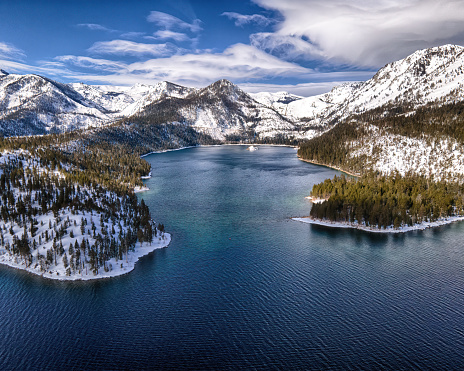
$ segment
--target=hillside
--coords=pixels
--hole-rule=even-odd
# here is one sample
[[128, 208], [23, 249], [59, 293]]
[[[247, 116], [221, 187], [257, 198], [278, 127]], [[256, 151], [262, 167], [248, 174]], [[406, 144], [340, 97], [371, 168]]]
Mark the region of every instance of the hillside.
[[378, 171], [385, 174], [399, 173], [403, 175], [410, 173], [421, 175], [438, 180], [464, 181], [464, 101], [455, 104], [429, 105], [413, 110], [410, 106], [400, 107], [383, 107], [343, 121], [330, 131], [301, 145], [298, 155], [303, 159], [360, 174], [370, 171]]

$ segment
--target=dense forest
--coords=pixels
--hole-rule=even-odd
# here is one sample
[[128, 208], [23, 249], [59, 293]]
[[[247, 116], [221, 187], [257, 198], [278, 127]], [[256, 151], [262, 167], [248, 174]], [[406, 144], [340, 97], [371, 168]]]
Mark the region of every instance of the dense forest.
[[450, 182], [435, 182], [422, 176], [412, 175], [401, 176], [397, 174], [387, 176], [370, 172], [357, 179], [341, 175], [314, 185], [311, 193], [311, 197], [326, 199], [323, 203], [314, 203], [309, 216], [314, 218], [342, 222], [356, 223], [379, 228], [385, 228], [392, 225], [397, 228], [403, 225], [411, 225], [425, 221], [434, 221], [441, 217], [464, 214], [464, 185]]

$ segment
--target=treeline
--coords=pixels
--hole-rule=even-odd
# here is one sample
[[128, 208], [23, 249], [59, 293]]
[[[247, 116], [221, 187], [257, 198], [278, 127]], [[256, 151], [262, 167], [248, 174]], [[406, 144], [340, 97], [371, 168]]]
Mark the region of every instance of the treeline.
[[459, 143], [464, 144], [464, 102], [456, 102], [448, 104], [440, 105], [433, 103], [414, 109], [411, 105], [386, 106], [372, 110], [357, 116], [356, 120], [360, 122], [364, 122], [372, 124], [390, 133], [409, 137], [422, 138], [426, 136], [439, 139], [449, 137], [454, 139]]
[[366, 155], [354, 157], [350, 156], [353, 143], [362, 147], [364, 142], [369, 140], [372, 134], [366, 129], [366, 125], [375, 125], [383, 135], [398, 135], [423, 139], [431, 145], [436, 141], [451, 138], [464, 145], [464, 101], [440, 106], [430, 104], [430, 105], [414, 109], [411, 105], [384, 106], [349, 118], [341, 122], [331, 130], [300, 145], [298, 154], [301, 158], [321, 164], [338, 167], [361, 174], [370, 169], [365, 169]]
[[357, 179], [353, 178], [348, 178], [343, 175], [328, 179], [321, 183], [314, 185], [310, 196], [317, 198], [326, 198], [325, 202], [313, 204], [310, 214], [313, 218], [342, 222], [356, 223], [381, 228], [392, 226], [397, 228], [403, 225], [412, 225], [426, 221], [434, 221], [441, 217], [464, 214], [464, 185], [447, 182], [435, 182], [422, 176], [414, 175], [401, 176], [397, 174], [385, 176], [370, 172]]
[[129, 150], [127, 146], [120, 144], [109, 144], [105, 142], [84, 145], [68, 139], [70, 134], [60, 134], [41, 137], [7, 138], [0, 138], [0, 150], [26, 149], [34, 156], [40, 159], [41, 165], [59, 171], [69, 179], [82, 185], [93, 186], [101, 185], [120, 194], [126, 193], [136, 186], [142, 186], [141, 176], [147, 175], [150, 171], [150, 165], [138, 155]]
[[349, 156], [351, 147], [350, 143], [354, 141], [362, 141], [365, 135], [367, 135], [363, 126], [353, 122], [345, 122], [338, 123], [334, 128], [327, 132], [306, 142], [301, 143], [298, 152], [298, 156], [306, 160], [312, 161], [318, 164], [332, 166], [345, 169], [353, 172], [360, 173], [364, 172], [365, 157], [361, 156], [354, 158]]

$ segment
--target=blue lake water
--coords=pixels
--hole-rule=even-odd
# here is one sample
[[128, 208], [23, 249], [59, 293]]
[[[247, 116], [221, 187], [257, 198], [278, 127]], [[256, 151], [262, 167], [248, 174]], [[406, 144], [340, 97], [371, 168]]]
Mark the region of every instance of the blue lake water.
[[163, 224], [173, 237], [171, 245], [142, 259], [133, 272], [125, 276], [103, 281], [66, 283], [51, 281], [0, 265], [0, 369], [87, 369], [456, 369], [464, 367], [464, 223], [400, 235], [379, 235], [353, 230], [337, 230], [290, 221], [289, 217], [308, 215], [311, 204], [305, 199], [313, 185], [339, 172], [298, 161], [294, 148], [262, 147], [256, 152], [246, 151], [244, 146], [199, 147], [145, 157], [152, 164], [154, 177], [145, 182], [151, 190], [140, 195], [149, 206], [154, 218]]

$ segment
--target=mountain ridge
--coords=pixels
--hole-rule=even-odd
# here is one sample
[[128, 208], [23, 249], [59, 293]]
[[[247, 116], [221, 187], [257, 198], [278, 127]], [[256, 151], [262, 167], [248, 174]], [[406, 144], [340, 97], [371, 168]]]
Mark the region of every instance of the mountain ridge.
[[190, 88], [163, 81], [153, 85], [137, 84], [131, 87], [88, 85], [80, 83], [63, 84], [38, 75], [18, 75], [5, 73], [0, 76], [0, 132], [3, 136], [42, 134], [80, 129], [103, 127], [119, 121], [150, 119], [157, 124], [182, 124], [220, 141], [264, 141], [279, 137], [297, 140], [307, 140], [322, 134], [349, 117], [382, 107], [403, 106], [408, 105], [412, 111], [429, 103], [444, 104], [464, 100], [462, 89], [464, 85], [464, 48], [456, 45], [446, 45], [437, 47], [419, 50], [403, 59], [385, 65], [370, 79], [364, 82], [347, 83], [334, 87], [330, 92], [310, 97], [300, 97], [285, 92], [248, 94], [229, 81], [219, 80], [203, 88]]

